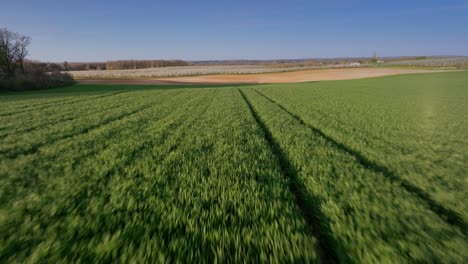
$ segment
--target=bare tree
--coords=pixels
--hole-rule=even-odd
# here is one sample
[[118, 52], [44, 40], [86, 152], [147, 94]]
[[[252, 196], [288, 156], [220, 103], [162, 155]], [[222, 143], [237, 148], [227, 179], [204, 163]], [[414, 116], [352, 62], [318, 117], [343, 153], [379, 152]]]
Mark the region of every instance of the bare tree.
[[28, 52], [27, 48], [29, 45], [31, 41], [31, 38], [26, 36], [23, 36], [18, 34], [18, 36], [17, 40], [15, 44], [17, 51], [18, 49], [16, 59], [17, 63], [19, 63], [21, 70], [23, 74], [25, 73], [24, 68], [24, 60], [28, 54]]
[[17, 67], [19, 66], [23, 74], [24, 72], [24, 60], [28, 53], [27, 47], [28, 47], [32, 38], [25, 36], [12, 32], [5, 28], [0, 28], [0, 61], [1, 59], [0, 65], [2, 69], [7, 76], [13, 76], [16, 72]]
[[2, 55], [1, 60], [2, 58], [2, 62], [0, 64], [2, 67], [2, 69], [6, 75], [10, 75], [12, 72], [12, 56], [11, 52], [12, 52], [11, 46], [12, 33], [5, 28], [0, 28], [0, 48]]
[[5, 63], [5, 57], [6, 55], [4, 50], [0, 47], [0, 80], [4, 79], [6, 77], [5, 68], [4, 61]]

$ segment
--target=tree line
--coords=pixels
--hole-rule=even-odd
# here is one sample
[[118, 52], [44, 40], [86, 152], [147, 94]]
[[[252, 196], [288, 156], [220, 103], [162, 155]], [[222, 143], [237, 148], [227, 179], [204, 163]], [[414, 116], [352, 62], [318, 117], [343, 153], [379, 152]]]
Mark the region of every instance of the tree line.
[[29, 62], [31, 63], [35, 63], [42, 68], [45, 72], [68, 71], [74, 71], [97, 70], [113, 70], [136, 69], [153, 68], [175, 66], [186, 66], [191, 65], [190, 63], [182, 60], [117, 60], [119, 61], [97, 62], [68, 62], [66, 61], [62, 63], [44, 62]]
[[45, 89], [66, 86], [74, 84], [74, 80], [70, 75], [59, 72], [50, 73], [40, 63], [27, 60], [26, 57], [28, 54], [28, 47], [31, 42], [31, 38], [9, 30], [5, 28], [0, 28], [0, 90], [10, 90], [8, 91], [22, 90]]
[[179, 66], [188, 66], [189, 64], [188, 62], [181, 60], [119, 60], [117, 61], [110, 61], [106, 63], [106, 69], [109, 70], [131, 69], [154, 68], [160, 67]]

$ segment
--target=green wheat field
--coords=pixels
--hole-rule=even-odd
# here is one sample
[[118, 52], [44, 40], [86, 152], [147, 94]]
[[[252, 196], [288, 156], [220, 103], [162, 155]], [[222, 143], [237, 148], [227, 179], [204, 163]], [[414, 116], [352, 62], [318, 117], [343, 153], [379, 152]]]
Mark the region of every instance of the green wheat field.
[[468, 259], [467, 223], [468, 218], [468, 71], [394, 76], [356, 80], [282, 84], [204, 86], [79, 85], [43, 91], [0, 94], [0, 263], [116, 262], [241, 262], [245, 261], [273, 263], [321, 262], [362, 263], [466, 263]]

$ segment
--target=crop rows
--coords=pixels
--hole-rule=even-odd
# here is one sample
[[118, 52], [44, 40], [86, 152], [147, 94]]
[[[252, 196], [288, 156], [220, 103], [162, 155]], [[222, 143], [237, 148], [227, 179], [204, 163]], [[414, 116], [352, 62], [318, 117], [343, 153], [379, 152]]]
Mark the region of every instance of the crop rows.
[[265, 95], [278, 102], [290, 111], [295, 113], [308, 124], [317, 128], [359, 154], [367, 160], [422, 191], [425, 196], [451, 211], [453, 220], [465, 226], [468, 218], [466, 171], [468, 171], [467, 152], [468, 139], [466, 136], [467, 120], [461, 117], [468, 115], [466, 87], [468, 80], [465, 73], [447, 73], [442, 74], [403, 76], [355, 81], [340, 86], [340, 82], [330, 82], [315, 86], [308, 90], [301, 88], [290, 90], [272, 86], [260, 91]]
[[0, 101], [5, 108], [0, 109], [0, 263], [29, 262], [148, 262], [359, 263], [465, 263], [468, 259], [466, 188], [467, 155], [466, 112], [468, 74], [464, 73], [441, 73], [428, 75], [411, 75], [348, 81], [253, 86], [164, 89], [124, 86], [82, 86], [45, 93], [30, 93], [0, 97]]
[[[14, 157], [6, 156], [1, 160], [2, 192], [1, 200], [2, 216], [0, 257], [5, 261], [108, 261], [118, 259], [123, 262], [134, 261], [208, 260], [219, 261], [249, 259], [261, 261], [281, 262], [316, 261], [314, 238], [309, 236], [307, 226], [294, 202], [294, 197], [289, 190], [287, 179], [283, 177], [272, 153], [268, 151], [267, 144], [236, 90], [212, 91], [203, 89], [194, 91], [143, 92], [142, 96], [132, 95], [136, 103], [122, 110], [126, 113], [154, 101], [153, 105], [133, 114], [96, 126], [86, 118], [67, 121], [75, 123], [62, 133], [74, 135], [41, 138], [43, 134], [35, 130], [26, 133], [42, 144], [35, 152], [23, 153]], [[73, 130], [79, 124], [93, 128]], [[108, 120], [104, 115], [90, 120]], [[21, 149], [26, 148], [24, 143], [16, 141]]]
[[435, 213], [429, 211], [427, 206], [415, 196], [394, 184], [381, 173], [363, 165], [352, 155], [334, 142], [306, 126], [289, 113], [260, 94], [252, 90], [245, 90], [253, 109], [257, 113], [290, 164], [291, 173], [305, 201], [305, 206], [324, 233], [322, 238], [330, 251], [329, 254], [340, 262], [351, 262], [358, 260], [365, 262], [384, 262], [388, 261], [405, 262], [410, 260], [436, 262], [448, 259], [455, 262], [461, 261], [467, 257], [463, 252], [466, 245], [465, 237], [460, 229], [447, 223]]
[[[92, 96], [83, 100], [73, 102], [62, 106], [60, 103], [50, 103], [47, 108], [39, 109], [30, 109], [8, 115], [7, 117], [0, 117], [2, 124], [0, 132], [0, 138], [11, 137], [16, 134], [21, 134], [41, 128], [46, 128], [48, 131], [53, 125], [66, 126], [64, 122], [76, 120], [103, 112], [115, 110], [129, 104], [136, 99], [140, 98], [139, 94], [129, 97], [125, 94], [113, 94], [109, 98], [101, 96], [96, 97]], [[20, 141], [18, 139], [12, 138], [12, 140]], [[97, 105], [93, 107], [88, 107], [91, 105]]]

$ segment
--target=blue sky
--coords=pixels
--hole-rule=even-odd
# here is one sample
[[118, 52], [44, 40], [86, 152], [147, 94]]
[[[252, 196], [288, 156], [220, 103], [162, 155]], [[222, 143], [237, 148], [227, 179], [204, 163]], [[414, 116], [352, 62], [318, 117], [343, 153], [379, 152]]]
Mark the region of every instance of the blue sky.
[[310, 1], [297, 0], [279, 1], [271, 0], [229, 1], [223, 0], [213, 1], [203, 0], [183, 1], [179, 0], [165, 1], [48, 1], [14, 1], [0, 0], [0, 26], [32, 37], [29, 58], [47, 61], [100, 61], [122, 59], [175, 59], [198, 60], [225, 59], [269, 59], [292, 58], [371, 56], [374, 50], [381, 56], [418, 55], [468, 55], [468, 1], [434, 1], [430, 0], [422, 1], [401, 0], [387, 1]]

